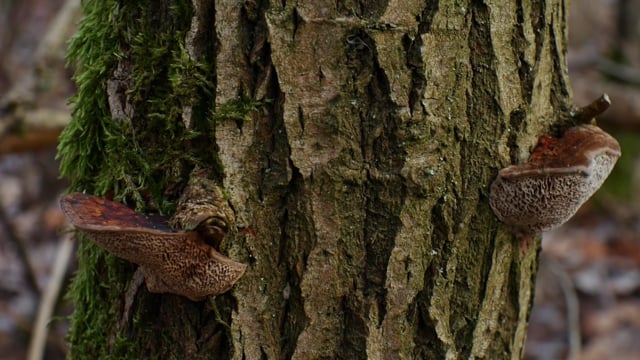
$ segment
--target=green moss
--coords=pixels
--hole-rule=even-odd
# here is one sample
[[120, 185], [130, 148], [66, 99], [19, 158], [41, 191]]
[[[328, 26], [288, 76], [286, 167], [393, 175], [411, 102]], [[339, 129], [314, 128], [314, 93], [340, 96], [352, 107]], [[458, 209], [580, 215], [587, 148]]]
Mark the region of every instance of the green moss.
[[[75, 79], [78, 85], [77, 95], [71, 101], [73, 105], [72, 121], [61, 135], [59, 149], [62, 175], [70, 179], [72, 190], [83, 190], [102, 195], [112, 192], [117, 199], [133, 199], [138, 210], [145, 208], [141, 190], [149, 191], [161, 211], [166, 210], [169, 204], [164, 203], [162, 193], [169, 184], [181, 181], [182, 173], [168, 171], [188, 166], [193, 160], [190, 153], [184, 149], [197, 134], [186, 130], [180, 118], [184, 107], [207, 107], [211, 106], [210, 94], [213, 87], [208, 65], [196, 64], [189, 58], [181, 44], [190, 25], [191, 10], [183, 5], [165, 9], [153, 9], [154, 2], [127, 2], [120, 4], [114, 1], [99, 2], [89, 1], [83, 4], [86, 16], [69, 49], [69, 61], [78, 65]], [[107, 98], [107, 82], [111, 80], [119, 62], [131, 74], [130, 79], [121, 80], [126, 88], [127, 103], [133, 109], [131, 118], [118, 121], [112, 119]]]
[[249, 121], [251, 118], [250, 114], [271, 101], [272, 100], [253, 100], [244, 96], [242, 96], [236, 99], [233, 99], [219, 106], [219, 108], [212, 114], [212, 118], [215, 122], [224, 121], [238, 121], [240, 126], [245, 121]]
[[[75, 305], [75, 310], [72, 316], [72, 326], [68, 335], [68, 339], [71, 345], [70, 358], [115, 359], [133, 349], [134, 344], [118, 344], [119, 352], [107, 347], [109, 342], [111, 327], [115, 325], [118, 318], [120, 303], [116, 301], [110, 302], [105, 299], [118, 299], [124, 289], [123, 285], [129, 277], [132, 266], [108, 254], [88, 241], [81, 241], [78, 252], [79, 270], [76, 274], [68, 293]], [[109, 271], [103, 272], [97, 269], [109, 268]]]

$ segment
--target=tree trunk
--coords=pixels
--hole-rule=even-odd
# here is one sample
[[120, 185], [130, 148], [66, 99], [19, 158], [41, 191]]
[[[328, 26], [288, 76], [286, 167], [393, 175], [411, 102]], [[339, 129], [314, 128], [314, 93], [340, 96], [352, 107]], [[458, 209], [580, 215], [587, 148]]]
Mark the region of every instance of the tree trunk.
[[[121, 357], [271, 359], [421, 359], [521, 359], [533, 293], [539, 245], [525, 247], [491, 212], [488, 199], [489, 185], [501, 167], [526, 160], [538, 137], [563, 118], [571, 106], [566, 66], [566, 3], [562, 1], [392, 1], [386, 2], [192, 1], [84, 1], [85, 19], [72, 44], [69, 56], [79, 64], [73, 120], [61, 138], [62, 173], [72, 179], [72, 189], [113, 196], [140, 211], [169, 213], [193, 166], [208, 167], [223, 187], [235, 212], [236, 228], [222, 241], [221, 250], [249, 268], [230, 293], [201, 302], [139, 290], [135, 298], [132, 319], [122, 319], [125, 289], [135, 266], [117, 259], [84, 240], [79, 253], [80, 266], [70, 292], [76, 306], [70, 333], [71, 358]], [[246, 112], [260, 99], [267, 100], [258, 111]]]

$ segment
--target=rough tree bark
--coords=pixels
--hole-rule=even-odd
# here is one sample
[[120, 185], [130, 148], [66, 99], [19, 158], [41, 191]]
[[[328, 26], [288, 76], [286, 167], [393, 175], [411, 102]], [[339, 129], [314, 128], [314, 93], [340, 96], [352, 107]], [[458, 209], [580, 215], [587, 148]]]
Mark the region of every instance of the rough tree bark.
[[[559, 0], [473, 1], [192, 1], [88, 1], [83, 2], [86, 17], [71, 47], [71, 57], [78, 65], [78, 90], [72, 122], [63, 135], [60, 150], [63, 174], [72, 179], [72, 189], [113, 196], [142, 211], [168, 213], [193, 166], [208, 166], [224, 187], [237, 219], [236, 228], [222, 243], [222, 252], [250, 266], [231, 292], [197, 304], [177, 296], [137, 292], [132, 319], [121, 323], [124, 290], [135, 267], [83, 241], [79, 254], [80, 268], [70, 291], [76, 307], [70, 334], [71, 358], [121, 357], [271, 359], [359, 359], [372, 358], [521, 359], [536, 275], [538, 246], [522, 247], [511, 232], [494, 217], [488, 203], [488, 186], [500, 167], [525, 161], [539, 136], [563, 119], [570, 109], [570, 91], [565, 63], [567, 3]], [[253, 112], [254, 100], [269, 100]]]

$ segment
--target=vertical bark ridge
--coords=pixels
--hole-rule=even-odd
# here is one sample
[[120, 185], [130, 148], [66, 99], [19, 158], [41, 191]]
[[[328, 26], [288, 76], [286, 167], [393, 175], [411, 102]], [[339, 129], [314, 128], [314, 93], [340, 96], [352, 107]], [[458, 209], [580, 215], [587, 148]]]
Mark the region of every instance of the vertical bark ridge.
[[[564, 114], [568, 114], [572, 108], [572, 104], [569, 100], [572, 96], [569, 80], [567, 60], [566, 56], [567, 46], [567, 16], [561, 3], [554, 5], [550, 24], [548, 29], [550, 38], [549, 43], [551, 50], [553, 65], [553, 72], [551, 95], [550, 101], [553, 105], [559, 118]], [[570, 120], [568, 115], [565, 115], [565, 119], [561, 119], [567, 122]]]
[[282, 222], [284, 236], [282, 240], [281, 261], [285, 262], [287, 270], [287, 275], [284, 300], [286, 301], [284, 307], [284, 318], [282, 324], [282, 356], [288, 359], [292, 356], [297, 346], [298, 337], [307, 324], [303, 306], [304, 301], [300, 287], [308, 256], [316, 241], [314, 224], [309, 215], [311, 207], [310, 201], [305, 195], [305, 187], [303, 178], [297, 169], [293, 168], [293, 174], [290, 186], [290, 192], [285, 205], [286, 209], [286, 215]]
[[[528, 116], [525, 122], [527, 124], [522, 133], [517, 134], [516, 146], [512, 149], [517, 149], [517, 163], [524, 163], [528, 158], [531, 150], [535, 145], [539, 137], [549, 129], [549, 124], [554, 121], [555, 115], [554, 110], [549, 101], [551, 97], [551, 84], [553, 75], [553, 63], [549, 43], [549, 24], [551, 20], [552, 8], [548, 2], [542, 1], [533, 1], [530, 5], [530, 20], [533, 37], [528, 35], [529, 42], [533, 41], [535, 50], [532, 67], [531, 75], [533, 79], [531, 98], [525, 109]], [[536, 119], [530, 116], [535, 116], [544, 121], [531, 121]], [[516, 129], [508, 129], [513, 131]]]
[[[367, 332], [381, 326], [389, 310], [395, 312], [394, 305], [387, 303], [389, 296], [389, 285], [388, 270], [395, 241], [402, 226], [401, 213], [407, 190], [400, 173], [405, 164], [406, 156], [403, 144], [406, 135], [404, 130], [409, 108], [409, 95], [411, 91], [408, 86], [411, 82], [409, 68], [405, 67], [404, 55], [398, 56], [403, 53], [404, 47], [399, 37], [404, 37], [403, 31], [392, 35], [395, 48], [380, 47], [378, 34], [374, 34], [368, 43], [371, 50], [372, 64], [365, 64], [369, 69], [355, 68], [354, 73], [371, 72], [371, 77], [362, 98], [366, 99], [360, 114], [364, 136], [362, 141], [363, 145], [364, 165], [367, 170], [368, 181], [364, 191], [367, 197], [364, 239], [366, 246], [366, 298], [364, 308], [359, 311], [362, 318], [366, 320]], [[401, 88], [392, 90], [391, 82], [404, 84]], [[395, 59], [396, 63], [381, 63], [380, 59]], [[402, 67], [403, 73], [399, 82], [396, 77]], [[366, 338], [361, 349], [363, 354], [367, 343]], [[393, 55], [386, 54], [387, 50], [397, 53]], [[356, 95], [361, 91], [355, 90]]]
[[[361, 320], [353, 314], [355, 308], [361, 307], [362, 292], [363, 254], [362, 230], [364, 199], [362, 187], [365, 174], [362, 168], [359, 140], [360, 130], [357, 124], [350, 123], [347, 113], [350, 105], [342, 95], [341, 84], [347, 83], [348, 72], [344, 70], [342, 46], [333, 47], [334, 42], [345, 42], [348, 25], [334, 27], [325, 20], [336, 14], [319, 13], [316, 7], [302, 5], [294, 8], [288, 5], [285, 9], [272, 9], [267, 16], [273, 59], [281, 89], [284, 95], [283, 116], [290, 152], [290, 164], [300, 175], [302, 197], [308, 199], [309, 228], [303, 230], [313, 238], [299, 280], [300, 296], [305, 316], [304, 323], [294, 334], [297, 347], [291, 356], [295, 358], [337, 358], [362, 355], [353, 350], [361, 341]], [[295, 22], [295, 33], [285, 32], [282, 27]], [[284, 226], [294, 228], [299, 225], [290, 222]], [[331, 41], [323, 34], [332, 33]]]
[[533, 31], [530, 19], [531, 11], [525, 7], [530, 4], [521, 0], [517, 0], [515, 6], [516, 21], [513, 28], [511, 45], [518, 60], [518, 72], [520, 83], [522, 97], [526, 100], [527, 104], [531, 102], [533, 82], [532, 72], [534, 60], [532, 43], [534, 42], [533, 37]]
[[[459, 146], [457, 142], [465, 136], [466, 108], [465, 96], [470, 68], [467, 62], [468, 50], [464, 47], [452, 47], [447, 44], [465, 42], [466, 30], [469, 26], [466, 4], [451, 5], [440, 2], [437, 12], [433, 15], [429, 31], [421, 35], [424, 48], [422, 55], [425, 66], [426, 86], [422, 102], [425, 112], [424, 118], [411, 119], [412, 127], [427, 127], [421, 131], [424, 135], [408, 146], [409, 157], [406, 163], [426, 169], [424, 173], [414, 179], [406, 177], [412, 183], [429, 184], [424, 192], [425, 200], [411, 196], [406, 208], [406, 216], [422, 217], [414, 209], [419, 202], [428, 209], [425, 213], [432, 216], [424, 218], [425, 222], [416, 224], [427, 231], [427, 237], [413, 239], [414, 242], [421, 242], [425, 249], [413, 249], [403, 240], [401, 250], [412, 251], [410, 257], [420, 266], [413, 270], [417, 273], [422, 266], [419, 287], [407, 282], [406, 287], [415, 291], [409, 298], [409, 308], [414, 304], [428, 308], [423, 317], [436, 332], [429, 334], [428, 340], [417, 340], [415, 330], [398, 331], [389, 325], [387, 333], [399, 332], [404, 336], [412, 334], [416, 345], [406, 344], [400, 350], [408, 357], [417, 354], [426, 354], [456, 356], [460, 345], [456, 337], [457, 325], [451, 328], [456, 305], [464, 300], [456, 294], [456, 279], [460, 273], [460, 260], [456, 252], [463, 244], [455, 239], [458, 229], [455, 208], [461, 194]], [[388, 325], [392, 324], [393, 318], [389, 318]]]
[[[494, 64], [486, 71], [474, 71], [469, 112], [469, 118], [482, 119], [486, 121], [471, 123], [471, 138], [482, 138], [482, 133], [491, 133], [497, 136], [504, 130], [516, 132], [517, 128], [504, 129], [500, 124], [517, 125], [518, 116], [527, 105], [527, 92], [521, 92], [522, 79], [513, 75], [518, 74], [518, 58], [513, 53], [503, 51], [513, 33], [512, 28], [503, 26], [517, 22], [517, 10], [504, 3], [500, 6], [490, 6], [478, 5], [473, 7], [473, 22], [470, 38], [470, 46], [482, 51], [471, 51], [471, 64], [475, 68], [484, 64]], [[529, 293], [527, 285], [531, 283], [534, 275], [525, 271], [512, 272], [511, 268], [520, 268], [524, 266], [515, 255], [515, 248], [512, 237], [493, 235], [494, 241], [487, 241], [487, 233], [471, 232], [467, 236], [471, 242], [485, 244], [478, 252], [493, 255], [478, 263], [477, 268], [484, 270], [484, 286], [473, 295], [479, 299], [479, 307], [468, 310], [479, 315], [472, 322], [473, 333], [466, 333], [467, 339], [472, 339], [470, 348], [465, 349], [465, 357], [474, 358], [484, 358], [501, 351], [508, 353], [514, 352], [513, 347], [520, 348], [519, 342], [523, 339], [513, 338], [518, 317], [517, 311], [518, 303], [498, 309], [497, 304], [507, 302], [512, 299], [512, 294]], [[465, 174], [462, 178], [480, 179], [488, 183], [493, 175], [486, 171], [496, 165], [490, 160], [496, 156], [492, 145], [473, 143], [467, 149], [469, 158], [481, 151], [487, 153], [487, 163], [473, 167], [485, 170], [479, 172], [475, 171]], [[485, 195], [479, 198], [485, 201], [475, 204], [478, 210], [486, 207], [486, 190], [481, 190]], [[488, 92], [475, 89], [493, 89], [504, 96], [497, 99]], [[529, 249], [529, 254], [536, 253], [535, 249]], [[506, 138], [512, 140], [511, 134]], [[483, 103], [482, 107], [475, 105]]]
[[305, 322], [300, 303], [299, 278], [304, 271], [303, 260], [306, 247], [314, 243], [314, 237], [303, 229], [286, 227], [288, 222], [303, 224], [309, 211], [309, 201], [300, 174], [291, 166], [287, 132], [283, 118], [284, 97], [271, 61], [271, 47], [267, 40], [267, 20], [265, 16], [269, 4], [264, 1], [238, 3], [219, 0], [216, 4], [216, 33], [220, 46], [216, 56], [217, 81], [216, 100], [219, 106], [240, 96], [269, 100], [268, 106], [250, 120], [241, 122], [223, 121], [216, 124], [216, 138], [225, 172], [224, 186], [236, 213], [237, 235], [229, 239], [229, 254], [250, 265], [242, 280], [235, 289], [237, 307], [232, 316], [231, 337], [234, 344], [233, 358], [277, 359], [289, 357], [296, 345], [296, 333]]
[[422, 48], [424, 45], [422, 39], [422, 35], [429, 32], [434, 15], [438, 12], [439, 1], [433, 1], [426, 4], [419, 16], [417, 16], [417, 31], [415, 34], [411, 33], [405, 33], [402, 40], [406, 57], [406, 67], [411, 71], [411, 85], [408, 96], [409, 100], [408, 105], [411, 116], [424, 116], [426, 110], [421, 102], [424, 94], [426, 84], [425, 69], [425, 64], [422, 58]]
[[[542, 63], [543, 57], [544, 55], [542, 50], [545, 46], [546, 36], [546, 32], [541, 30], [546, 29], [548, 16], [547, 11], [548, 7], [546, 1], [534, 1], [530, 3], [530, 10], [529, 14], [530, 26], [533, 32], [535, 48], [535, 60], [534, 62], [536, 65]], [[538, 67], [534, 65], [534, 70], [539, 71]], [[522, 14], [526, 16], [526, 13]]]

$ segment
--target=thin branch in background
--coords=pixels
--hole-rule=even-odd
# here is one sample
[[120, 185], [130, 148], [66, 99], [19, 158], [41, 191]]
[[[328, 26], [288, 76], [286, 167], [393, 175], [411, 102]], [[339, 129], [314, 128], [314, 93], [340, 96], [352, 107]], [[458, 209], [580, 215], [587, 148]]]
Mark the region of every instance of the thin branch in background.
[[14, 243], [16, 250], [16, 252], [24, 270], [26, 286], [38, 297], [40, 296], [40, 292], [35, 274], [28, 255], [25, 242], [18, 235], [13, 225], [7, 215], [4, 208], [0, 205], [0, 223], [4, 228], [10, 242]]
[[28, 352], [27, 360], [39, 360], [43, 359], [48, 331], [48, 326], [56, 303], [59, 297], [60, 290], [64, 281], [70, 259], [72, 255], [74, 246], [72, 232], [67, 232], [63, 237], [58, 249], [51, 273], [51, 278], [47, 287], [44, 292], [43, 296], [38, 308], [38, 312], [34, 326]]
[[640, 72], [637, 68], [616, 62], [610, 60], [605, 57], [599, 57], [597, 61], [597, 67], [600, 71], [606, 75], [615, 79], [622, 82], [635, 85], [640, 85]]
[[556, 277], [559, 282], [561, 288], [565, 299], [567, 310], [568, 333], [569, 345], [569, 353], [567, 357], [568, 360], [575, 360], [579, 359], [581, 350], [581, 337], [579, 313], [580, 311], [580, 306], [573, 282], [569, 275], [555, 260], [553, 260], [546, 263], [551, 271]]

